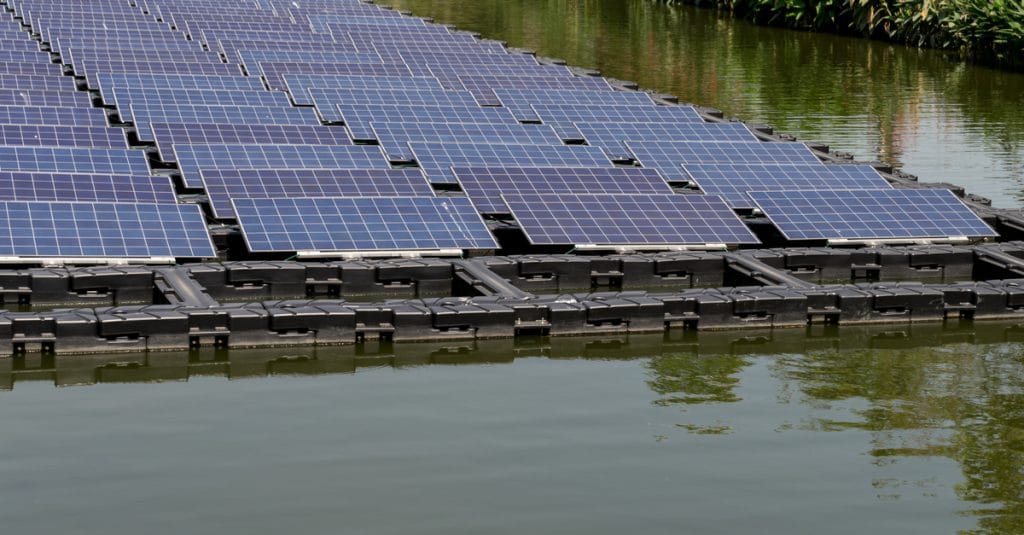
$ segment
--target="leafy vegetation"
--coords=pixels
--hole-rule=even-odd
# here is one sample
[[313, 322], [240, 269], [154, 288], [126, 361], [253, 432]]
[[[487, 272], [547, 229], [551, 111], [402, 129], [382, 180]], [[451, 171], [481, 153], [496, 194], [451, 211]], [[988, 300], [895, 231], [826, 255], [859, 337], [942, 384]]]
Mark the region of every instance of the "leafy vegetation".
[[823, 31], [834, 31], [920, 46], [954, 51], [967, 59], [1013, 68], [1024, 68], [1024, 1], [1020, 0], [667, 0], [717, 8], [757, 23]]

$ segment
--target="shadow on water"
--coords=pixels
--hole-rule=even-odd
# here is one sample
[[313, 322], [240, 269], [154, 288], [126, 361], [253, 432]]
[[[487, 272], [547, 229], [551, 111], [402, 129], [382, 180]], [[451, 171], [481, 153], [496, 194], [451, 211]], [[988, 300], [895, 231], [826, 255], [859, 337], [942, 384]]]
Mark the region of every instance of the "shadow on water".
[[382, 0], [388, 4], [547, 55], [564, 59], [572, 65], [596, 68], [611, 77], [635, 81], [642, 86], [677, 95], [681, 100], [714, 107], [747, 121], [772, 124], [779, 131], [822, 142], [867, 161], [879, 160], [901, 167], [925, 180], [958, 183], [970, 192], [992, 198], [996, 206], [1019, 207], [1024, 203], [1024, 117], [1018, 112], [1024, 104], [1024, 74], [1006, 72], [955, 62], [942, 53], [857, 39], [755, 26], [719, 16], [713, 11], [646, 0]]

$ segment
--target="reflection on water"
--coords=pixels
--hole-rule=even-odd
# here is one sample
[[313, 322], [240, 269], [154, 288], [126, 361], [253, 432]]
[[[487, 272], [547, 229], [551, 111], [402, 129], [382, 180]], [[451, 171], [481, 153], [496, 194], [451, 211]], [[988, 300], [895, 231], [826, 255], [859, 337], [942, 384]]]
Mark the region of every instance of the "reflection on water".
[[715, 107], [749, 122], [773, 124], [779, 131], [826, 143], [866, 161], [878, 160], [901, 166], [925, 180], [951, 182], [965, 186], [969, 192], [990, 197], [996, 206], [1021, 207], [1024, 197], [1024, 74], [1003, 72], [951, 61], [941, 53], [849, 38], [760, 27], [717, 16], [714, 12], [685, 6], [668, 6], [657, 0], [381, 0], [388, 4], [547, 55], [566, 59], [570, 64], [596, 68], [609, 76], [638, 82], [642, 86], [677, 95], [681, 100]]
[[[980, 323], [972, 326], [917, 325], [904, 327], [816, 328], [738, 333], [675, 333], [669, 336], [537, 339], [523, 343], [501, 340], [451, 344], [152, 353], [135, 355], [39, 357], [4, 360], [0, 377], [12, 392], [0, 396], [0, 418], [27, 414], [66, 425], [80, 417], [74, 404], [64, 406], [67, 415], [40, 411], [54, 396], [28, 386], [43, 381], [66, 385], [189, 381], [174, 403], [220, 397], [261, 407], [263, 396], [292, 395], [317, 419], [335, 417], [308, 397], [331, 393], [375, 391], [365, 406], [347, 398], [348, 424], [372, 434], [389, 428], [395, 441], [418, 431], [392, 427], [396, 413], [428, 411], [430, 425], [445, 426], [511, 416], [517, 426], [503, 455], [519, 456], [547, 467], [526, 437], [560, 432], [585, 435], [600, 453], [588, 462], [611, 463], [625, 455], [647, 470], [665, 469], [675, 476], [656, 486], [668, 501], [694, 489], [682, 481], [695, 477], [709, 493], [737, 493], [731, 478], [766, 486], [775, 478], [796, 486], [773, 499], [798, 499], [827, 511], [869, 493], [876, 504], [896, 502], [901, 505], [874, 512], [886, 532], [913, 517], [920, 532], [946, 531], [956, 522], [994, 533], [1024, 533], [1024, 327], [1018, 324]], [[248, 378], [274, 376], [259, 396], [239, 397], [252, 381], [204, 388], [207, 377]], [[367, 450], [315, 451], [346, 463], [375, 462], [373, 451], [385, 445], [367, 438]], [[659, 458], [634, 457], [639, 444], [621, 441], [621, 433], [638, 438], [636, 425], [647, 421], [646, 438], [663, 449]], [[127, 396], [117, 389], [97, 391], [104, 404], [145, 403], [145, 390]], [[444, 457], [447, 443], [438, 436], [417, 441], [421, 455]], [[257, 412], [235, 417], [254, 419], [249, 425], [279, 427], [288, 420]], [[518, 406], [496, 405], [489, 397], [504, 388], [515, 392]], [[414, 373], [397, 391], [381, 370]], [[646, 398], [647, 410], [638, 405], [615, 418], [604, 405], [629, 408], [633, 399]], [[188, 423], [203, 413], [194, 408], [174, 413]], [[549, 420], [548, 411], [575, 414], [567, 423]], [[850, 532], [866, 526], [851, 505]], [[411, 480], [426, 476], [419, 465], [404, 466]], [[312, 375], [352, 375], [311, 385]], [[485, 457], [472, 462], [500, 466], [502, 457]], [[102, 422], [89, 437], [117, 431]], [[723, 523], [726, 532], [743, 531], [743, 524]], [[357, 484], [366, 483], [345, 469], [334, 467]], [[247, 454], [234, 450], [231, 462], [245, 462]], [[208, 427], [212, 441], [231, 440]], [[787, 527], [765, 519], [770, 532]], [[409, 400], [422, 399], [425, 405], [414, 411]], [[0, 501], [19, 500], [0, 489]], [[477, 469], [448, 458], [464, 471]], [[15, 466], [0, 463], [0, 476]], [[288, 463], [293, 452], [282, 451], [282, 462]], [[599, 525], [589, 525], [590, 532], [603, 532]], [[636, 480], [621, 490], [633, 492]], [[97, 386], [64, 391], [93, 391]]]

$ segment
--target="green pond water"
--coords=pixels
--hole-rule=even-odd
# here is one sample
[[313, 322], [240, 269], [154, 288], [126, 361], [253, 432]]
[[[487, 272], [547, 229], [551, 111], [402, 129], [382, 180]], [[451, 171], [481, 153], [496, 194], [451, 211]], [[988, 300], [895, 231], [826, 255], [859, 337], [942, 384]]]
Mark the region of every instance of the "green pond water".
[[[980, 322], [974, 325], [926, 325], [565, 339], [342, 348], [0, 359], [0, 406], [0, 517], [3, 533], [147, 534], [210, 533], [438, 534], [893, 533], [1024, 533], [1024, 325]], [[1010, 207], [1022, 203], [1023, 77], [949, 62], [940, 55], [855, 40], [752, 27], [702, 11], [643, 1], [395, 1], [395, 5], [657, 89], [798, 135], [827, 142], [865, 158], [899, 163], [928, 180], [949, 180]]]

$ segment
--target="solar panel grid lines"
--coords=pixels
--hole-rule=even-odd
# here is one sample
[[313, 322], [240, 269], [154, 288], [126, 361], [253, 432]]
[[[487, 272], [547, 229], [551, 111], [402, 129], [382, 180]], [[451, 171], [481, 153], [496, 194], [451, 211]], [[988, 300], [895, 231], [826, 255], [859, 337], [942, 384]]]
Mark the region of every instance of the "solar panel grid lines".
[[311, 88], [307, 90], [310, 95], [321, 119], [326, 122], [344, 121], [344, 117], [336, 105], [343, 104], [357, 106], [361, 104], [370, 105], [379, 105], [464, 106], [477, 107], [476, 102], [470, 93], [463, 91], [455, 91], [440, 89], [400, 88], [378, 89], [363, 88], [359, 89], [331, 89]]
[[98, 89], [98, 74], [102, 72], [129, 72], [167, 74], [185, 74], [212, 75], [232, 77], [242, 75], [238, 66], [224, 63], [195, 63], [166, 61], [160, 62], [146, 62], [83, 60], [81, 64], [81, 72], [76, 68], [76, 75], [85, 77], [90, 89]]
[[308, 74], [382, 76], [412, 76], [410, 69], [403, 63], [334, 63], [328, 64], [306, 63], [260, 62], [260, 70], [269, 88], [273, 90], [286, 90], [284, 75], [294, 73]]
[[255, 31], [264, 31], [285, 34], [298, 34], [305, 33], [307, 29], [300, 25], [292, 23], [285, 23], [255, 19], [246, 20], [224, 21], [200, 20], [183, 21], [177, 25], [177, 29], [183, 31], [195, 39], [199, 35], [207, 36], [220, 30]]
[[263, 198], [397, 196], [434, 196], [433, 190], [420, 170], [416, 169], [202, 169], [200, 173], [215, 219], [232, 219], [236, 217], [230, 200], [242, 198]]
[[682, 167], [703, 191], [723, 197], [735, 209], [755, 209], [754, 201], [747, 195], [747, 191], [758, 190], [782, 191], [787, 190], [875, 189], [892, 187], [871, 165], [838, 164], [834, 165], [816, 164], [791, 165], [786, 164], [689, 164]]
[[142, 50], [175, 50], [194, 51], [201, 45], [191, 41], [168, 41], [164, 39], [151, 39], [147, 40], [135, 39], [123, 39], [115, 37], [103, 39], [80, 39], [71, 37], [56, 39], [50, 42], [51, 50], [60, 54], [63, 60], [67, 59], [68, 50], [76, 47], [97, 50], [109, 50], [130, 47]]
[[143, 141], [156, 141], [150, 124], [155, 122], [194, 123], [229, 123], [307, 125], [320, 125], [319, 120], [313, 110], [305, 108], [262, 106], [196, 105], [182, 105], [132, 104], [130, 106], [130, 116], [133, 117], [138, 138]]
[[650, 122], [628, 123], [574, 122], [575, 127], [588, 144], [603, 147], [615, 160], [632, 160], [634, 156], [626, 145], [626, 141], [635, 140], [692, 141], [734, 141], [757, 142], [758, 138], [743, 123], [658, 123]]
[[470, 201], [459, 197], [336, 197], [332, 198], [233, 199], [233, 203], [248, 249], [253, 252], [368, 251], [453, 250], [497, 249], [497, 243]]
[[756, 237], [720, 198], [712, 195], [610, 194], [549, 193], [545, 194], [503, 194], [502, 197], [531, 243], [537, 245], [608, 246], [656, 247], [660, 246], [721, 244], [732, 245], [761, 243]]
[[509, 108], [521, 120], [539, 120], [537, 113], [530, 104], [547, 102], [565, 105], [655, 105], [648, 93], [636, 91], [580, 90], [550, 89], [509, 89], [497, 88], [493, 91], [502, 106]]
[[91, 107], [91, 100], [87, 94], [69, 89], [54, 89], [43, 90], [17, 89], [0, 89], [0, 105], [48, 106], [67, 107], [79, 107], [86, 108]]
[[16, 50], [6, 48], [6, 42], [0, 41], [5, 45], [4, 49], [0, 50], [0, 62], [33, 63], [51, 63], [51, 58], [49, 54], [38, 50]]
[[386, 169], [390, 167], [380, 148], [376, 146], [348, 145], [331, 146], [322, 145], [240, 144], [176, 144], [173, 148], [184, 186], [195, 189], [203, 187], [199, 171], [203, 169], [265, 169], [269, 168], [292, 169]]
[[376, 51], [362, 52], [338, 51], [299, 51], [274, 49], [276, 50], [241, 50], [237, 51], [238, 62], [246, 67], [250, 74], [260, 71], [259, 63], [263, 61], [277, 62], [316, 63], [320, 62], [353, 63], [384, 63], [381, 57]]
[[[569, 79], [574, 76], [567, 66], [547, 65], [479, 63], [458, 64], [454, 63], [435, 63], [416, 66], [414, 75], [433, 76], [439, 79], [444, 87], [451, 89], [469, 89], [462, 80], [462, 76], [481, 76], [485, 77], [504, 76], [523, 78], [538, 78]], [[487, 105], [501, 105], [494, 96], [494, 102]]]
[[123, 87], [116, 87], [112, 90], [114, 95], [113, 104], [120, 110], [127, 110], [130, 114], [130, 106], [147, 104], [156, 106], [171, 107], [177, 105], [182, 107], [197, 106], [257, 106], [290, 108], [290, 102], [287, 96], [282, 92], [274, 92], [251, 90], [208, 90], [196, 89], [185, 91], [173, 89], [152, 89], [145, 91], [137, 91], [133, 88]]
[[452, 167], [485, 166], [490, 165], [520, 167], [613, 167], [614, 165], [600, 147], [561, 145], [549, 145], [464, 143], [454, 144], [434, 142], [410, 142], [409, 145], [417, 163], [423, 169], [432, 183], [457, 183], [457, 179], [452, 171]]
[[391, 29], [385, 29], [371, 30], [364, 27], [359, 29], [334, 30], [333, 34], [338, 41], [346, 38], [356, 46], [362, 49], [369, 49], [380, 44], [410, 44], [414, 43], [440, 46], [475, 45], [482, 42], [471, 34], [449, 33], [422, 33], [404, 32], [398, 35]]
[[268, 42], [279, 42], [283, 43], [294, 42], [311, 42], [322, 43], [336, 40], [328, 34], [301, 34], [289, 32], [278, 32], [255, 30], [200, 30], [200, 36], [192, 35], [193, 40], [206, 44], [209, 48], [214, 49], [213, 44], [219, 39], [243, 41], [258, 40], [264, 40]]
[[513, 53], [482, 53], [469, 50], [461, 50], [454, 49], [437, 52], [412, 50], [398, 50], [397, 55], [410, 65], [418, 65], [430, 68], [449, 64], [465, 66], [470, 65], [492, 66], [509, 65], [542, 66], [533, 55]]
[[337, 105], [351, 138], [356, 141], [372, 141], [375, 134], [370, 126], [372, 122], [385, 122], [403, 120], [422, 122], [458, 122], [519, 124], [507, 109], [495, 108], [488, 108], [466, 105], [414, 105], [392, 104], [347, 103]]
[[370, 128], [390, 161], [408, 161], [415, 158], [408, 144], [413, 141], [420, 142], [429, 141], [451, 143], [503, 143], [561, 145], [561, 140], [551, 128], [545, 125], [488, 123], [403, 122], [370, 122]]
[[176, 203], [177, 198], [170, 178], [144, 175], [129, 175], [0, 171], [0, 200], [69, 201], [102, 202], [161, 203]]
[[213, 258], [216, 253], [199, 206], [166, 203], [58, 202], [34, 201], [0, 201], [0, 256], [20, 258], [141, 258], [164, 257], [187, 258]]
[[104, 50], [69, 47], [62, 57], [64, 63], [75, 68], [76, 73], [87, 70], [87, 65], [102, 65], [106, 63], [120, 64], [126, 63], [166, 62], [199, 64], [204, 63], [223, 64], [219, 54], [195, 49], [184, 50], [180, 49], [130, 50]]
[[478, 54], [499, 55], [511, 54], [509, 50], [501, 43], [480, 41], [472, 42], [442, 42], [415, 40], [408, 40], [402, 41], [385, 38], [377, 40], [368, 37], [366, 45], [383, 57], [398, 57], [411, 51], [440, 54], [451, 52], [470, 52]]
[[364, 52], [353, 44], [345, 43], [331, 43], [303, 41], [295, 42], [262, 41], [246, 40], [235, 40], [217, 39], [216, 43], [210, 43], [211, 50], [218, 50], [228, 58], [236, 58], [239, 51], [250, 50], [266, 50], [270, 51], [279, 50], [306, 51], [339, 52]]
[[636, 159], [643, 167], [657, 168], [668, 180], [685, 181], [690, 178], [683, 170], [682, 166], [689, 164], [732, 163], [820, 164], [821, 160], [803, 143], [786, 143], [707, 141], [628, 141], [624, 142]]
[[255, 77], [235, 76], [211, 76], [197, 75], [127, 72], [120, 73], [99, 73], [97, 77], [99, 84], [99, 90], [104, 103], [111, 104], [114, 100], [114, 88], [121, 86], [131, 88], [140, 92], [159, 89], [176, 89], [184, 91], [195, 89], [240, 90], [265, 90], [261, 80]]
[[398, 16], [389, 16], [382, 14], [372, 14], [368, 13], [364, 15], [355, 15], [351, 14], [337, 15], [328, 14], [308, 15], [309, 28], [313, 31], [319, 33], [330, 33], [332, 28], [342, 28], [355, 25], [394, 26], [400, 27], [411, 26], [426, 26], [426, 22], [422, 19], [414, 17]]
[[144, 154], [139, 151], [124, 149], [70, 147], [0, 146], [0, 171], [28, 171], [61, 172], [96, 174], [108, 173], [112, 174], [143, 175], [149, 174], [149, 168]]
[[862, 240], [971, 238], [994, 237], [999, 235], [950, 191], [937, 189], [884, 189], [835, 190], [752, 191], [748, 193], [757, 205], [788, 240]]
[[605, 79], [596, 77], [566, 76], [502, 75], [460, 74], [457, 77], [457, 84], [451, 84], [456, 89], [464, 89], [472, 92], [480, 105], [501, 106], [501, 101], [493, 91], [499, 88], [513, 88], [528, 89], [532, 88], [569, 89], [614, 90]]
[[71, 147], [114, 148], [128, 148], [127, 140], [123, 130], [104, 127], [41, 125], [0, 125], [0, 145], [8, 146]]
[[29, 52], [38, 51], [39, 49], [39, 44], [34, 41], [26, 39], [24, 40], [9, 39], [3, 41], [3, 47], [7, 50], [13, 50]]
[[453, 167], [452, 171], [464, 191], [482, 214], [506, 214], [511, 211], [502, 198], [503, 194], [591, 193], [646, 194], [672, 195], [673, 191], [656, 170], [650, 169], [615, 167], [610, 168], [596, 167], [567, 167], [563, 168], [481, 166], [477, 167]]
[[74, 80], [68, 77], [43, 75], [30, 75], [22, 76], [10, 74], [0, 74], [0, 88], [5, 89], [32, 90], [66, 90], [70, 91], [75, 90], [75, 85]]
[[350, 75], [315, 75], [290, 73], [283, 76], [287, 91], [296, 105], [306, 105], [311, 107], [314, 103], [308, 89], [314, 88], [335, 89], [398, 89], [403, 88], [444, 89], [435, 77], [378, 76]]
[[55, 77], [63, 75], [63, 68], [60, 64], [38, 62], [34, 63], [24, 62], [0, 62], [0, 74], [38, 76], [42, 75]]
[[48, 27], [40, 31], [42, 41], [47, 42], [69, 37], [85, 39], [116, 37], [125, 40], [153, 38], [161, 38], [169, 41], [174, 40], [187, 41], [184, 33], [173, 31], [166, 27], [153, 26], [153, 29], [144, 28], [118, 29], [114, 30], [108, 29], [83, 27], [77, 28], [64, 28]]
[[704, 124], [703, 120], [692, 106], [660, 105], [618, 105], [586, 104], [531, 104], [530, 106], [543, 123], [553, 125], [558, 131], [575, 131], [574, 122], [598, 122], [610, 124], [625, 123], [663, 122], [667, 123], [686, 122]]
[[95, 126], [104, 127], [108, 126], [107, 117], [103, 110], [92, 108], [85, 109], [73, 107], [36, 106], [6, 105], [0, 105], [0, 125], [52, 125], [75, 126]]
[[352, 144], [347, 131], [339, 127], [328, 127], [316, 125], [276, 125], [211, 123], [203, 124], [171, 123], [153, 123], [149, 125], [153, 132], [160, 160], [167, 162], [175, 161], [173, 147], [177, 144], [285, 144], [300, 142], [305, 145], [341, 145]]

